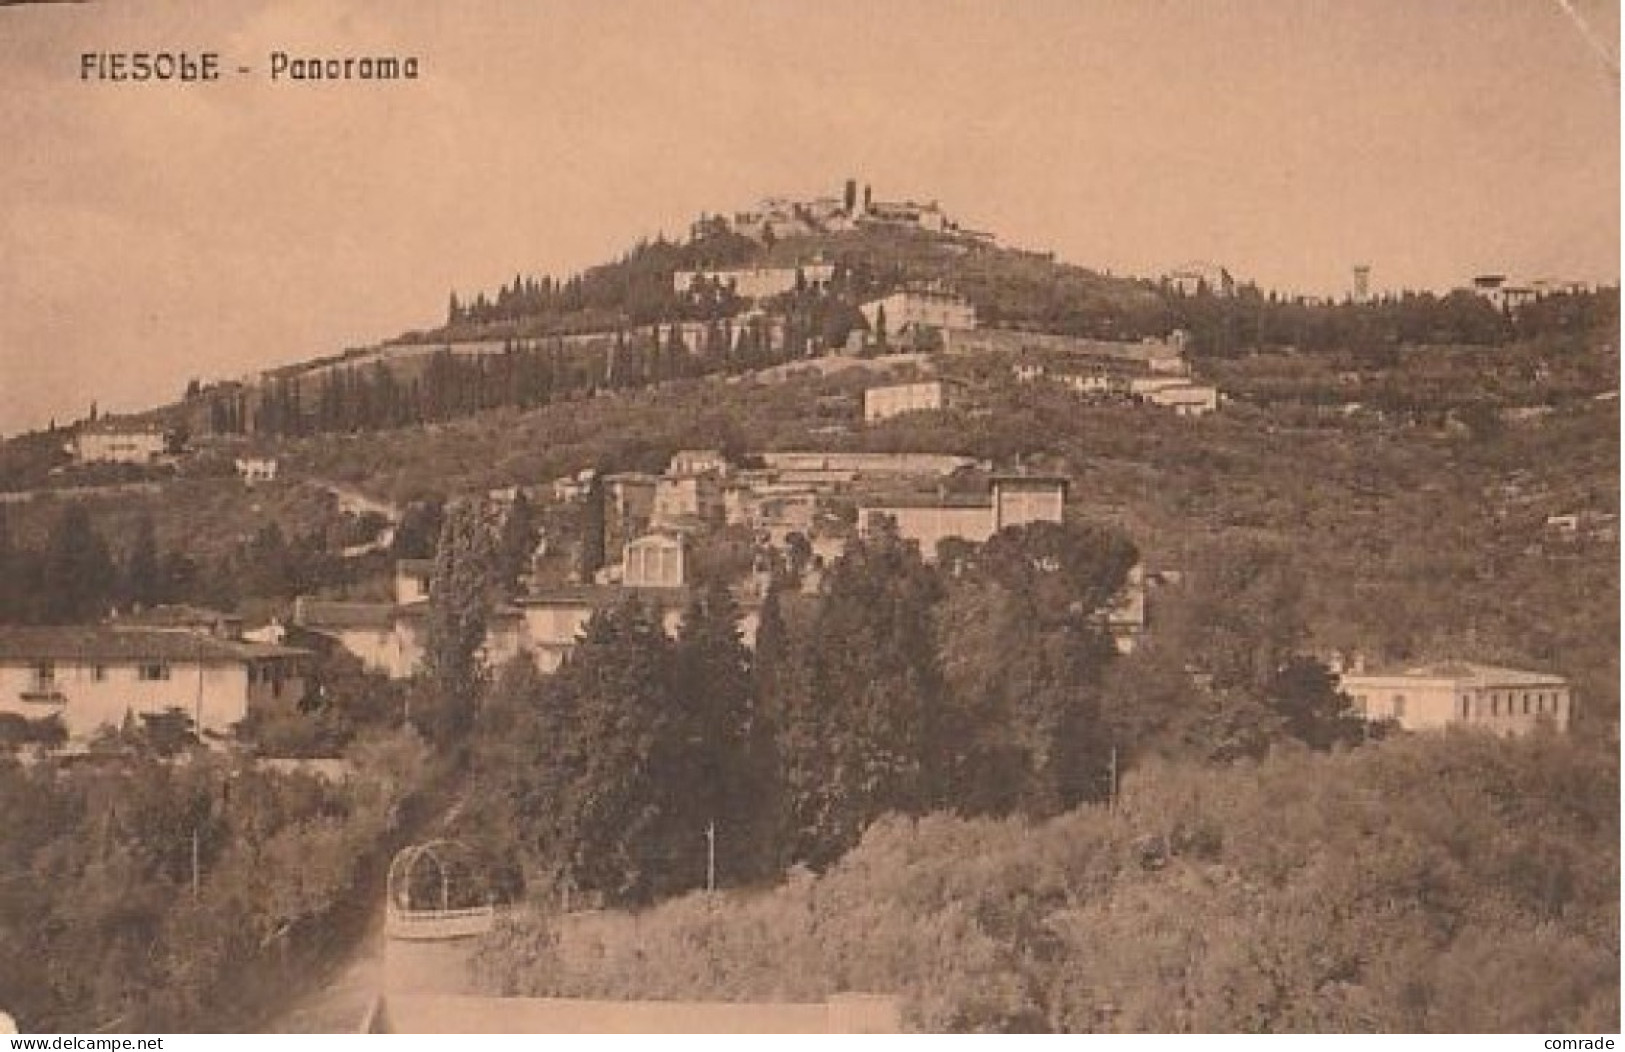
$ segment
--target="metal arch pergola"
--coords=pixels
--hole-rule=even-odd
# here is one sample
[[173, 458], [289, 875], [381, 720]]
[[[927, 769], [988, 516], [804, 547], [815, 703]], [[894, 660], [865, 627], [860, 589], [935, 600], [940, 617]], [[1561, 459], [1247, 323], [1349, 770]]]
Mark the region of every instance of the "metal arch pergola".
[[[386, 892], [391, 908], [402, 912], [413, 912], [425, 908], [446, 911], [450, 909], [451, 874], [447, 864], [453, 851], [466, 853], [468, 848], [459, 841], [440, 838], [409, 846], [398, 852], [392, 861], [387, 875]], [[412, 901], [412, 878], [419, 864], [425, 860], [433, 864], [439, 884], [439, 902], [437, 906], [422, 907]]]

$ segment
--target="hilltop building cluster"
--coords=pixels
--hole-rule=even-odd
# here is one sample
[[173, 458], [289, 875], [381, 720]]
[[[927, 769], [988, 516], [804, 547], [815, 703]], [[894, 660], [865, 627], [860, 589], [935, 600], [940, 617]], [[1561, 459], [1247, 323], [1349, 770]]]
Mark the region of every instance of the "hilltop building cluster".
[[[588, 576], [546, 585], [534, 578], [528, 590], [492, 612], [483, 653], [493, 665], [526, 653], [544, 673], [559, 668], [593, 613], [633, 596], [655, 612], [667, 630], [675, 633], [694, 590], [696, 550], [723, 534], [747, 538], [756, 555], [747, 573], [730, 584], [742, 611], [741, 635], [751, 646], [774, 563], [789, 567], [801, 593], [817, 593], [827, 566], [840, 557], [854, 538], [890, 528], [932, 560], [946, 539], [980, 544], [1002, 528], [1034, 522], [1061, 522], [1066, 514], [1067, 479], [1054, 476], [994, 472], [970, 458], [927, 454], [776, 452], [750, 458], [750, 466], [733, 463], [716, 450], [678, 451], [662, 474], [581, 472], [537, 492], [567, 505], [599, 506], [602, 513], [583, 520], [602, 523], [604, 549], [619, 556]], [[373, 670], [401, 679], [422, 668], [432, 562], [408, 559], [397, 563], [393, 603], [340, 602], [301, 596], [293, 620], [300, 628], [330, 637]], [[1142, 575], [1137, 573], [1111, 610], [1100, 612], [1122, 649], [1131, 649], [1145, 628]], [[856, 507], [856, 522], [839, 510]]]
[[1000, 354], [1012, 359], [1011, 374], [1018, 383], [1055, 385], [1081, 396], [1102, 400], [1131, 401], [1172, 410], [1182, 416], [1200, 416], [1217, 410], [1222, 399], [1216, 387], [1195, 381], [1186, 354], [1186, 336], [1178, 331], [1163, 339], [1148, 338], [1140, 341], [1112, 341], [1009, 329], [979, 329], [967, 332], [956, 331], [945, 334], [945, 349], [951, 354]]
[[1592, 286], [1585, 282], [1544, 277], [1534, 278], [1520, 278], [1501, 273], [1489, 273], [1475, 276], [1467, 290], [1481, 297], [1500, 310], [1511, 311], [1535, 302], [1549, 295], [1583, 293], [1591, 290]]
[[857, 180], [848, 179], [842, 196], [818, 196], [809, 198], [765, 197], [754, 208], [736, 211], [721, 219], [732, 232], [766, 243], [787, 237], [846, 232], [869, 227], [900, 229], [950, 236], [987, 244], [995, 242], [993, 233], [965, 227], [947, 213], [937, 201], [919, 202], [911, 200], [887, 201], [874, 198], [871, 186], [863, 185], [860, 195]]
[[[790, 581], [789, 599], [819, 592], [826, 569], [857, 540], [890, 531], [935, 563], [956, 543], [979, 544], [1012, 525], [1065, 522], [1075, 499], [1074, 479], [947, 455], [793, 450], [733, 459], [714, 449], [679, 450], [660, 473], [583, 471], [524, 490], [602, 536], [545, 535], [517, 592], [489, 612], [482, 657], [492, 666], [525, 655], [544, 673], [559, 669], [594, 613], [636, 596], [674, 633], [717, 549], [726, 543], [749, 552], [749, 565], [728, 567], [746, 644], [752, 645], [769, 580]], [[955, 359], [988, 358], [1017, 385], [1045, 385], [1088, 401], [1134, 403], [1196, 418], [1219, 410], [1224, 396], [1193, 374], [1184, 332], [1130, 342], [988, 325], [951, 280], [909, 281], [896, 274], [850, 282], [851, 271], [814, 253], [798, 262], [680, 268], [654, 286], [660, 319], [632, 329], [571, 330], [546, 337], [553, 363], [602, 354], [606, 365], [582, 389], [611, 388], [643, 345], [671, 358], [720, 356], [755, 367], [745, 348], [780, 353], [792, 361], [841, 352], [897, 362], [916, 351], [899, 381], [871, 383], [862, 393], [835, 396], [841, 431], [877, 427], [917, 414], [975, 412], [984, 384], [958, 378]], [[206, 737], [222, 739], [256, 708], [304, 696], [313, 654], [271, 635], [253, 639], [238, 620], [207, 612], [167, 608], [109, 624], [0, 630], [0, 713], [61, 717], [71, 736], [82, 739], [102, 727], [184, 711]], [[1575, 700], [1562, 677], [1475, 665], [1439, 663], [1375, 672], [1347, 669], [1341, 681], [1364, 716], [1415, 730], [1467, 724], [1519, 735], [1541, 725], [1567, 726]], [[332, 641], [375, 672], [403, 680], [424, 667], [434, 561], [410, 558], [396, 563], [389, 602], [298, 597], [291, 624]], [[766, 246], [787, 238], [884, 228], [990, 245], [993, 235], [963, 227], [936, 202], [884, 201], [849, 179], [841, 196], [763, 199], [755, 208], [701, 221], [695, 236], [722, 227]], [[108, 420], [77, 426], [68, 450], [79, 464], [161, 465], [185, 452], [180, 429], [143, 419]], [[301, 375], [318, 381], [395, 362], [425, 373], [436, 356], [467, 363], [536, 349], [486, 334], [486, 338], [381, 347], [321, 363]], [[1167, 576], [1135, 566], [1122, 592], [1098, 615], [1122, 651], [1133, 650], [1147, 631], [1147, 583]], [[792, 351], [792, 309], [779, 297], [834, 297], [852, 327], [845, 339], [799, 332]], [[1515, 281], [1493, 274], [1475, 278], [1471, 290], [1508, 311], [1548, 294], [1585, 290], [1576, 282]], [[1164, 274], [1164, 288], [1186, 296], [1232, 297], [1237, 283], [1219, 264], [1192, 262]], [[275, 457], [244, 452], [230, 463], [246, 485], [273, 485], [285, 476]], [[1547, 530], [1560, 539], [1582, 532], [1577, 516], [1551, 516]], [[559, 573], [559, 564], [589, 548], [605, 556]], [[642, 383], [670, 377], [650, 367]]]

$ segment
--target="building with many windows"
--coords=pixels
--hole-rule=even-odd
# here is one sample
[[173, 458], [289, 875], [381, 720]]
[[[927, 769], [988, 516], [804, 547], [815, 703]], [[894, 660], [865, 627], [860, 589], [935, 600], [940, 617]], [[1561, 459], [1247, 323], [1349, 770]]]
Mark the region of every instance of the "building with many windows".
[[1353, 698], [1356, 709], [1368, 720], [1391, 720], [1407, 730], [1431, 730], [1454, 726], [1478, 728], [1509, 736], [1527, 734], [1540, 725], [1565, 730], [1573, 716], [1574, 696], [1567, 680], [1557, 675], [1462, 662], [1444, 662], [1383, 671], [1355, 670], [1342, 675], [1342, 689]]
[[86, 739], [103, 726], [119, 727], [128, 719], [159, 715], [175, 708], [187, 714], [203, 736], [224, 736], [257, 705], [304, 698], [309, 652], [291, 647], [241, 642], [210, 633], [171, 628], [107, 626], [36, 627], [0, 627], [0, 711], [34, 719], [59, 716], [72, 739]]
[[72, 452], [77, 463], [105, 463], [150, 464], [175, 451], [178, 436], [170, 429], [158, 423], [105, 420], [83, 426], [73, 439]]

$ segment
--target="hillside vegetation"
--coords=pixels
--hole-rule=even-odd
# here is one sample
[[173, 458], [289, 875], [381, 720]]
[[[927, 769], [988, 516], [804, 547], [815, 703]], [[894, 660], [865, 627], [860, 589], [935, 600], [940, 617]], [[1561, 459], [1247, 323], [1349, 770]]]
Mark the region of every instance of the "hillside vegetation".
[[690, 896], [619, 921], [605, 919], [591, 938], [544, 916], [526, 916], [491, 938], [480, 963], [489, 990], [504, 994], [625, 998], [818, 999], [839, 991], [900, 992], [911, 1028], [924, 1031], [1219, 1032], [1607, 1032], [1619, 1021], [1618, 774], [1611, 752], [1555, 737], [1513, 742], [1463, 735], [1397, 740], [1343, 754], [1278, 751], [1261, 763], [1229, 767], [1154, 764], [1127, 778], [1118, 809], [1087, 808], [1041, 823], [933, 818], [881, 820], [852, 852], [822, 876], [803, 875], [770, 892]]

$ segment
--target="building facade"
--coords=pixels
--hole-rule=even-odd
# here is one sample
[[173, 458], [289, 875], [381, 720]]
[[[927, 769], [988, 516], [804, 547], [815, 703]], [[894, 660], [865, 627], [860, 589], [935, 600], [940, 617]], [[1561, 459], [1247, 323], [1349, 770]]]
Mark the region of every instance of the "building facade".
[[1093, 372], [1102, 375], [1129, 377], [1143, 375], [1186, 376], [1190, 370], [1185, 356], [1186, 334], [1177, 330], [1165, 338], [1145, 338], [1137, 341], [1111, 340], [1000, 328], [980, 328], [973, 331], [956, 331], [945, 335], [945, 350], [952, 354], [999, 353], [1011, 355], [1019, 359], [1017, 366], [1024, 367], [1017, 379], [1032, 379], [1062, 371]]
[[868, 499], [860, 503], [859, 528], [861, 536], [874, 536], [888, 521], [902, 539], [916, 543], [924, 560], [935, 561], [940, 543], [950, 539], [982, 544], [1002, 529], [1037, 522], [1063, 522], [1068, 479], [1057, 476], [1004, 475], [991, 478], [988, 496], [957, 494], [912, 494]]
[[188, 630], [103, 626], [0, 628], [0, 710], [36, 719], [55, 715], [61, 719], [71, 739], [84, 740], [103, 727], [120, 727], [125, 721], [177, 709], [189, 715], [201, 737], [225, 737], [255, 706], [304, 698], [310, 653], [297, 648], [240, 642]]
[[235, 458], [234, 466], [237, 473], [247, 485], [272, 482], [278, 477], [278, 462], [276, 458], [261, 457]]
[[953, 381], [941, 378], [869, 388], [864, 393], [864, 420], [873, 423], [911, 412], [941, 410], [955, 407], [963, 402], [962, 386]]
[[683, 529], [720, 525], [725, 520], [725, 502], [721, 480], [711, 472], [676, 476], [660, 476], [655, 489], [650, 524], [656, 528]]
[[403, 606], [428, 602], [436, 562], [432, 559], [401, 559], [396, 562], [394, 578], [395, 604]]
[[742, 299], [759, 300], [803, 289], [814, 290], [827, 289], [834, 276], [834, 265], [814, 262], [794, 267], [753, 267], [686, 271], [676, 271], [673, 278], [674, 290], [679, 294], [689, 294], [708, 284], [729, 291]]
[[976, 328], [975, 307], [959, 296], [947, 292], [923, 290], [905, 290], [860, 305], [860, 309], [872, 333], [878, 337], [883, 327], [887, 337], [895, 336], [914, 329], [933, 329], [943, 331], [971, 330]]
[[110, 463], [149, 464], [170, 452], [174, 443], [174, 433], [158, 424], [111, 423], [91, 424], [81, 429], [75, 436], [72, 449], [75, 460], [80, 463]]
[[1575, 700], [1568, 680], [1556, 675], [1462, 662], [1448, 662], [1384, 671], [1352, 671], [1341, 676], [1342, 689], [1353, 698], [1356, 709], [1368, 720], [1391, 720], [1407, 730], [1437, 730], [1449, 727], [1470, 727], [1508, 736], [1525, 735], [1542, 726], [1565, 731], [1572, 718]]
[[687, 542], [681, 535], [651, 534], [635, 539], [626, 545], [623, 553], [621, 582], [624, 586], [638, 588], [680, 588], [687, 584]]
[[1182, 383], [1160, 387], [1145, 394], [1144, 401], [1158, 407], [1171, 409], [1180, 416], [1202, 416], [1216, 411], [1219, 403], [1218, 389], [1205, 385]]

